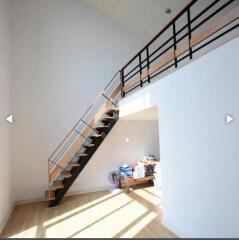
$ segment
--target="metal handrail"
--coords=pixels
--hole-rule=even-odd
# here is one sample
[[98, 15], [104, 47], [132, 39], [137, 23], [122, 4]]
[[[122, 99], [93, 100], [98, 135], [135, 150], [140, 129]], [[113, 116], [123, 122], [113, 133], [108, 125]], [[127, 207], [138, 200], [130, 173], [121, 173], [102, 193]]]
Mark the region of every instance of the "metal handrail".
[[114, 76], [107, 84], [104, 88], [97, 96], [92, 103], [83, 114], [81, 117], [76, 123], [73, 127], [68, 133], [58, 146], [52, 153], [48, 158], [49, 161], [52, 157], [62, 145], [65, 141], [79, 124], [84, 118], [89, 111], [94, 107], [98, 100], [102, 95], [109, 85], [112, 83], [119, 73], [119, 70]]

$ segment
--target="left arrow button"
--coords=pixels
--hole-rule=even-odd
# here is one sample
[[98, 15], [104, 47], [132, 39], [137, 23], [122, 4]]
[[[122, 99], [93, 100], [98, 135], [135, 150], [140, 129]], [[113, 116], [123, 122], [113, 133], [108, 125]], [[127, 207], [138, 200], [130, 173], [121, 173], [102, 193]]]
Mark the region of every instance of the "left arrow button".
[[11, 113], [10, 115], [6, 117], [6, 121], [11, 124], [13, 123], [13, 115]]

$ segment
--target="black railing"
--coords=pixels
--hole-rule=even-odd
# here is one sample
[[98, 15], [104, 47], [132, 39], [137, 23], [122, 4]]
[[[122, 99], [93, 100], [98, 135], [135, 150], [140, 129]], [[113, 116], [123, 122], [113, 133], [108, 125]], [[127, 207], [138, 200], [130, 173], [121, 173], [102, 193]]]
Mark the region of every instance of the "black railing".
[[[206, 43], [204, 40], [196, 44], [192, 45], [192, 40], [195, 34], [202, 30], [213, 20], [217, 21], [217, 19], [229, 11], [239, 6], [239, 0], [231, 0], [227, 1], [223, 0], [219, 0], [204, 2], [197, 0], [193, 0], [175, 17], [144, 47], [120, 70], [121, 78], [121, 82], [123, 87], [121, 96], [124, 97], [130, 92], [139, 87], [143, 87], [145, 83], [150, 83], [153, 78], [171, 68], [177, 68], [183, 60], [192, 59], [195, 53], [209, 44], [220, 38], [238, 27], [238, 22], [235, 23], [238, 18], [239, 13], [237, 10], [237, 17], [232, 21], [214, 32], [215, 35], [212, 39], [212, 35], [208, 36], [208, 40]], [[172, 57], [167, 61], [159, 66], [158, 68], [152, 65], [165, 59], [162, 58], [168, 55], [172, 52]], [[178, 53], [180, 44], [187, 44], [187, 50], [179, 54]], [[152, 66], [156, 68], [155, 70], [151, 71]], [[224, 33], [219, 31], [224, 30]]]

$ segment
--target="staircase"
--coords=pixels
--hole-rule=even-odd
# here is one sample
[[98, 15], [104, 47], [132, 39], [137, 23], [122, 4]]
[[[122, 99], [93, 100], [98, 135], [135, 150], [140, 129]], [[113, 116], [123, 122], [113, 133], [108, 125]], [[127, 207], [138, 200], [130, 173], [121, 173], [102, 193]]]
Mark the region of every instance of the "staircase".
[[[219, 38], [221, 44], [238, 35], [239, 19], [239, 1], [227, 0], [221, 0], [209, 1], [204, 7], [198, 0], [193, 0], [175, 17], [141, 50], [121, 69], [115, 75], [67, 135], [48, 159], [48, 191], [45, 192], [45, 197], [48, 202], [49, 207], [57, 206], [68, 190], [107, 136], [119, 118], [119, 111], [118, 104], [119, 100], [138, 88], [146, 86], [152, 82], [156, 76], [161, 76], [170, 69], [175, 69], [191, 61], [200, 52], [204, 53], [209, 51], [217, 45]], [[165, 39], [164, 35], [167, 31], [169, 37]], [[186, 19], [186, 23], [182, 24]]]
[[48, 174], [49, 190], [45, 192], [45, 198], [48, 202], [48, 206], [51, 207], [57, 206], [65, 194], [74, 182], [98, 148], [104, 140], [119, 118], [119, 109], [117, 105], [120, 95], [121, 86], [118, 72], [98, 96], [79, 120], [51, 155], [48, 160]]
[[100, 145], [104, 140], [107, 136], [110, 131], [118, 120], [119, 116], [119, 108], [112, 108], [105, 113], [106, 117], [101, 120], [102, 124], [97, 127], [96, 128], [89, 137], [89, 143], [83, 144], [84, 151], [77, 154], [76, 160], [70, 161], [62, 172], [62, 179], [54, 182], [51, 187], [51, 191], [46, 193], [46, 196], [49, 200], [49, 208], [58, 205], [58, 204], [73, 183], [84, 168], [93, 155], [97, 150]]

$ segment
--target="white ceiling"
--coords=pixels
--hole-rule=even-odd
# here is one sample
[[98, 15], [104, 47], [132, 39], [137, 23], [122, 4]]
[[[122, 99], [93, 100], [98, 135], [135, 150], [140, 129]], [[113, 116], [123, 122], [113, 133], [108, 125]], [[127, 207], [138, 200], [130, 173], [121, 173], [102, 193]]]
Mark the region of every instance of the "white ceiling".
[[158, 116], [158, 112], [156, 107], [152, 107], [154, 108], [151, 108], [141, 111], [125, 116], [119, 119], [124, 120], [141, 121], [157, 121]]
[[[116, 22], [124, 28], [128, 29], [132, 33], [146, 42], [148, 41], [158, 33], [162, 27], [168, 23], [190, 0], [83, 0], [83, 1], [99, 11], [112, 20]], [[170, 8], [172, 10], [171, 14], [166, 14], [165, 11], [166, 8]]]

